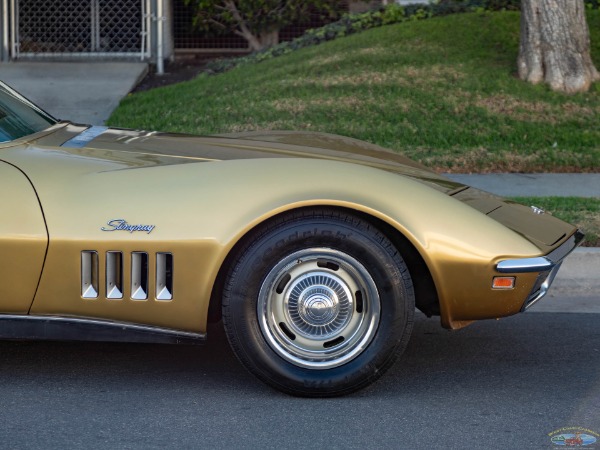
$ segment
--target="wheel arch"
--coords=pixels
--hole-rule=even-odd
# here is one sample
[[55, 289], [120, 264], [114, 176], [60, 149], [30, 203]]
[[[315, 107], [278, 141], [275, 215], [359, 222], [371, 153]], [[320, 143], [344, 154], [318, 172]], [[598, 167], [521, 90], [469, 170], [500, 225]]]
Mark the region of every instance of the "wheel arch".
[[238, 254], [259, 230], [283, 216], [294, 212], [324, 209], [338, 211], [352, 214], [364, 220], [386, 235], [392, 242], [406, 263], [412, 279], [415, 295], [416, 307], [429, 317], [440, 314], [440, 305], [436, 287], [429, 267], [414, 244], [398, 229], [382, 219], [366, 212], [346, 206], [319, 204], [288, 209], [279, 212], [254, 225], [241, 236], [228, 252], [218, 271], [211, 293], [208, 311], [208, 321], [214, 323], [221, 320], [221, 306], [224, 284], [230, 268]]

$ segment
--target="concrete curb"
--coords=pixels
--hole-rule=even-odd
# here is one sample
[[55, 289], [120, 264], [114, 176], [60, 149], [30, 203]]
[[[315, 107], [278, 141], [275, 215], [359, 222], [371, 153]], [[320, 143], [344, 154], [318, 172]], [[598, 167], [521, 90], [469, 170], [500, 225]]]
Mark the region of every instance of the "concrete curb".
[[600, 248], [580, 247], [565, 259], [555, 281], [555, 288], [600, 292]]

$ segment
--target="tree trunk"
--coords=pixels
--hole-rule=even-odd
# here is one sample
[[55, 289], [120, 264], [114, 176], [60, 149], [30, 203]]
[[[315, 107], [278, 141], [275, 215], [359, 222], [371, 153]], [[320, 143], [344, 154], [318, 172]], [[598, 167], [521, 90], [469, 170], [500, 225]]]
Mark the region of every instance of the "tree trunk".
[[234, 33], [246, 39], [250, 48], [253, 52], [265, 49], [277, 44], [279, 41], [279, 29], [263, 32], [257, 36], [251, 31], [246, 22], [246, 21], [240, 12], [234, 0], [226, 0], [224, 3], [226, 7], [232, 15], [233, 18], [237, 24], [237, 29], [234, 30]]
[[249, 47], [253, 52], [261, 50], [263, 47], [261, 43], [260, 38], [256, 36], [251, 32], [248, 29], [245, 24], [240, 26], [240, 31], [234, 29], [234, 33], [239, 35], [243, 37], [248, 43]]
[[521, 35], [518, 63], [519, 78], [535, 84], [543, 81], [549, 84], [553, 90], [569, 93], [584, 92], [588, 90], [593, 82], [600, 79], [600, 75], [591, 60], [589, 30], [585, 15], [584, 0], [522, 0]]
[[280, 30], [276, 29], [271, 31], [261, 33], [259, 37], [260, 43], [263, 49], [271, 47], [279, 43], [279, 31]]
[[254, 34], [244, 25], [240, 25], [240, 30], [235, 30], [234, 33], [237, 34], [247, 40], [249, 47], [252, 51], [260, 51], [264, 49], [268, 48], [279, 43], [279, 30], [277, 29], [272, 31], [260, 33], [258, 36]]

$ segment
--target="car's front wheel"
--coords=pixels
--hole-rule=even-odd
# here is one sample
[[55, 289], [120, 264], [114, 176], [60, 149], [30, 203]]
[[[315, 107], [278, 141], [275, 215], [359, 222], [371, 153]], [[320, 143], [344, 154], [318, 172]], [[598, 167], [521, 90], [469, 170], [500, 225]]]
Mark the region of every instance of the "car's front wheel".
[[256, 376], [277, 389], [294, 395], [311, 396], [329, 396], [345, 394], [364, 387], [379, 378], [403, 350], [411, 333], [414, 308], [414, 297], [410, 275], [403, 259], [389, 239], [370, 223], [351, 213], [325, 209], [295, 211], [276, 219], [247, 238], [230, 270], [224, 289], [223, 315], [227, 336], [238, 359]]

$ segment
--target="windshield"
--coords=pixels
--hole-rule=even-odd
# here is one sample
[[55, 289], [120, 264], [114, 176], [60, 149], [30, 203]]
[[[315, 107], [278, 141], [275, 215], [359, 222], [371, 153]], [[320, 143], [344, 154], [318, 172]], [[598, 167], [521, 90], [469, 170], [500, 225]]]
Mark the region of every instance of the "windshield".
[[43, 130], [55, 124], [57, 121], [46, 113], [6, 85], [0, 81], [0, 143], [17, 139]]

